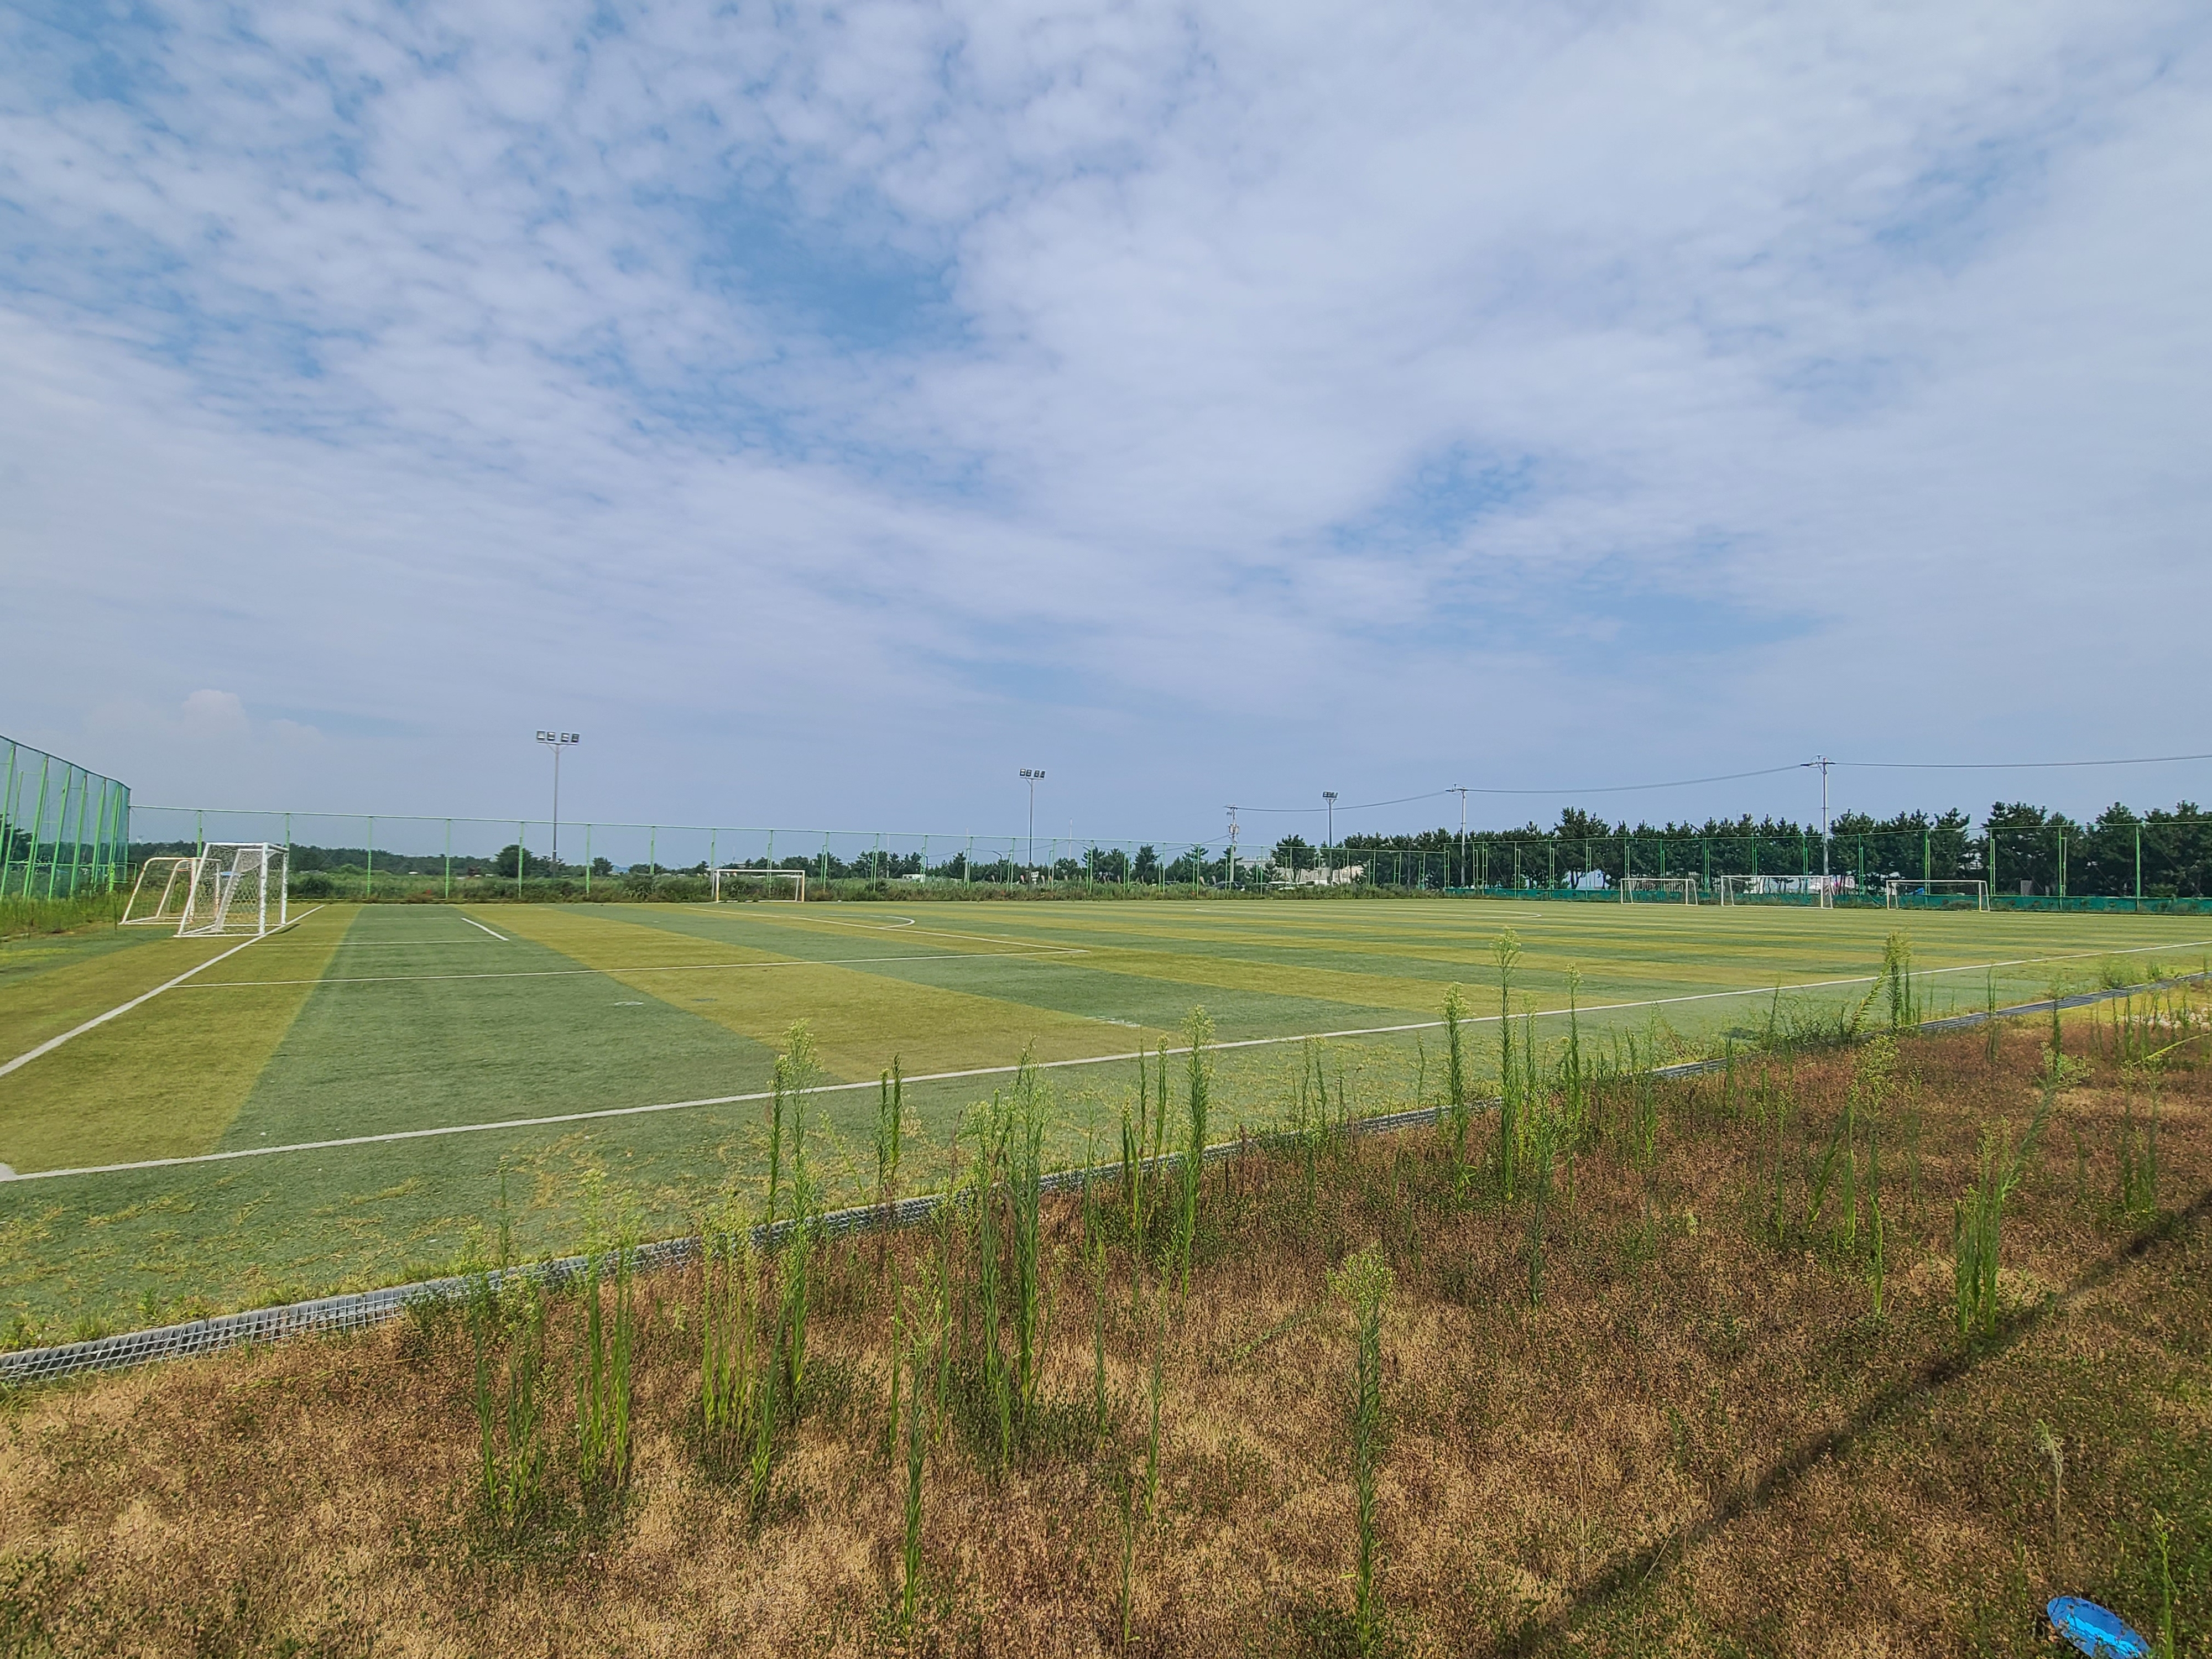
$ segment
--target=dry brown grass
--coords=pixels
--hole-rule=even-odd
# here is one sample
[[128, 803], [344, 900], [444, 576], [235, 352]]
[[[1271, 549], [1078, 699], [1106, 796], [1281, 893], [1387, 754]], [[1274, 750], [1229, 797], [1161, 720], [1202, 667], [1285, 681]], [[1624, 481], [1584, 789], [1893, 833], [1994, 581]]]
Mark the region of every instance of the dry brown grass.
[[[2148, 1630], [2159, 1610], [2152, 1510], [2170, 1517], [2181, 1651], [2203, 1651], [2212, 1570], [2211, 1120], [2205, 1070], [2172, 1069], [2162, 1080], [2162, 1218], [2123, 1216], [2113, 1201], [2122, 1092], [2109, 1063], [2071, 1091], [2006, 1229], [2006, 1328], [1994, 1344], [1963, 1351], [1950, 1315], [1949, 1222], [1984, 1121], [2029, 1116], [2040, 1031], [2020, 1030], [1991, 1068], [1978, 1033], [1910, 1042], [1883, 1133], [1891, 1305], [1874, 1318], [1865, 1266], [1813, 1237], [1763, 1237], [1765, 1135], [1717, 1078], [1667, 1089], [1657, 1161], [1639, 1170], [1603, 1140], [1583, 1152], [1553, 1209], [1542, 1304], [1528, 1305], [1525, 1205], [1501, 1209], [1480, 1177], [1460, 1201], [1432, 1135], [1357, 1139], [1323, 1152], [1313, 1208], [1294, 1160], [1253, 1153], [1209, 1173], [1209, 1223], [1168, 1340], [1160, 1512], [1138, 1530], [1130, 1648], [1146, 1653], [1334, 1651], [1350, 1645], [1349, 1319], [1324, 1296], [1323, 1272], [1352, 1249], [1379, 1243], [1397, 1273], [1385, 1330], [1389, 1437], [1382, 1482], [1386, 1648], [1423, 1654], [1575, 1650], [1864, 1655], [2031, 1650], [2040, 1600], [2064, 1589], [2112, 1601]], [[699, 1468], [689, 1430], [697, 1361], [683, 1325], [692, 1284], [672, 1275], [646, 1287], [635, 1486], [620, 1524], [516, 1549], [495, 1547], [469, 1507], [476, 1452], [467, 1341], [457, 1321], [185, 1364], [15, 1396], [0, 1436], [0, 1653], [666, 1654], [893, 1651], [902, 1474], [880, 1456], [888, 1304], [872, 1242], [833, 1249], [814, 1340], [817, 1380], [762, 1515]], [[1102, 1448], [1088, 1439], [1091, 1307], [1073, 1204], [1054, 1211], [1048, 1396], [1028, 1455], [1004, 1472], [951, 1425], [928, 1462], [921, 1652], [1091, 1654], [1118, 1648], [1122, 1484], [1140, 1464], [1149, 1349], [1119, 1249], [1107, 1282], [1116, 1428]], [[1796, 1172], [1839, 1109], [1852, 1057], [1834, 1054], [1771, 1067], [1798, 1103], [1784, 1167]], [[2039, 1419], [2068, 1447], [2065, 1532], [2054, 1541]], [[1919, 1118], [1918, 1204], [1908, 1206], [1908, 1121]], [[929, 1243], [917, 1235], [890, 1252], [908, 1267]], [[573, 1304], [556, 1311], [555, 1352], [568, 1341]]]

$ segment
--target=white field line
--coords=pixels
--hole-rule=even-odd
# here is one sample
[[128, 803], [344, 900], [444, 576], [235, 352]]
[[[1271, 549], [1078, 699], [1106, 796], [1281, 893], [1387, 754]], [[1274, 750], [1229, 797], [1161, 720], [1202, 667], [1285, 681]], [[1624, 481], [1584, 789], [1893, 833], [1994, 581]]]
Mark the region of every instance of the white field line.
[[495, 939], [502, 942], [507, 942], [507, 937], [463, 913], [459, 918], [471, 926], [477, 928]]
[[76, 1037], [140, 1006], [165, 992], [177, 987], [207, 969], [267, 939], [286, 931], [323, 907], [318, 904], [271, 933], [257, 935], [208, 959], [166, 982], [57, 1036], [0, 1066], [0, 1076], [3, 1076], [56, 1049]]
[[206, 981], [189, 988], [199, 990], [328, 984], [372, 984], [591, 975], [614, 977], [633, 974], [678, 973], [818, 967], [824, 968], [889, 963], [1002, 959], [1006, 957], [1089, 954], [1080, 947], [1040, 947], [1026, 950], [987, 952], [951, 952], [830, 960], [799, 959], [768, 962], [663, 965], [553, 970], [532, 970], [367, 976], [343, 976], [250, 981]]
[[[325, 1151], [463, 1134], [549, 1127], [716, 1106], [757, 1103], [771, 1097], [769, 1091], [718, 1097], [364, 1135], [97, 1166], [19, 1173], [11, 1181], [22, 1182], [203, 1164], [308, 1151]], [[1536, 1018], [1635, 1010], [1736, 997], [1759, 996], [1879, 982], [1880, 975], [1862, 975], [1764, 988], [1753, 988], [1535, 1012]], [[1209, 1045], [1217, 1051], [1263, 1048], [1311, 1041], [1327, 1041], [1440, 1029], [1442, 1019], [1382, 1026], [1229, 1041]], [[2018, 959], [1928, 970], [1929, 974], [1968, 972], [2098, 957], [2132, 955], [2212, 945], [2210, 939], [2187, 945]], [[1121, 1063], [1150, 1058], [1155, 1051], [1138, 1051], [1032, 1063], [1033, 1071]], [[1015, 1074], [1022, 1066], [1001, 1065], [907, 1076], [905, 1081], [915, 1084]], [[878, 1081], [822, 1085], [806, 1093], [822, 1095], [878, 1089]], [[1462, 1024], [1496, 1024], [1500, 1016], [1470, 1016]], [[1187, 1046], [1166, 1048], [1169, 1054], [1188, 1054]]]

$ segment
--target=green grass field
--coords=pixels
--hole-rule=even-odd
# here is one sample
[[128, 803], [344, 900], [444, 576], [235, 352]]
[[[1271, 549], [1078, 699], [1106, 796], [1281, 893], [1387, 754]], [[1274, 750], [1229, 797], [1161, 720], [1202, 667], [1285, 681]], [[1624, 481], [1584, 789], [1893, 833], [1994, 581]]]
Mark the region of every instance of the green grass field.
[[1764, 1022], [1778, 987], [1784, 1011], [1827, 1015], [1863, 996], [1893, 928], [1909, 933], [1935, 1012], [2167, 969], [2196, 969], [2212, 950], [2212, 925], [2201, 919], [1443, 901], [876, 906], [330, 906], [250, 946], [106, 930], [0, 946], [0, 1065], [205, 963], [196, 976], [0, 1078], [0, 1160], [30, 1179], [0, 1183], [0, 1316], [45, 1337], [393, 1280], [451, 1264], [493, 1213], [505, 1170], [518, 1244], [533, 1252], [573, 1246], [584, 1171], [604, 1170], [651, 1235], [680, 1231], [715, 1191], [751, 1181], [764, 1136], [758, 1102], [682, 1104], [761, 1091], [790, 1024], [810, 1022], [831, 1081], [865, 1086], [823, 1097], [811, 1111], [826, 1164], [858, 1195], [878, 1073], [896, 1058], [920, 1081], [908, 1091], [911, 1188], [942, 1175], [953, 1125], [1027, 1050], [1051, 1063], [1064, 1159], [1111, 1145], [1134, 1082], [1133, 1049], [1175, 1036], [1189, 1008], [1206, 1007], [1222, 1045], [1214, 1120], [1224, 1133], [1275, 1119], [1316, 1033], [1355, 1112], [1399, 1109], [1439, 1081], [1439, 1033], [1398, 1029], [1435, 1020], [1447, 985], [1465, 983], [1480, 1014], [1498, 1011], [1490, 943], [1508, 925], [1524, 942], [1515, 1005], [1547, 1017], [1565, 1006], [1571, 969], [1589, 1030], [1640, 1037], [1664, 1054], [1698, 1051]]

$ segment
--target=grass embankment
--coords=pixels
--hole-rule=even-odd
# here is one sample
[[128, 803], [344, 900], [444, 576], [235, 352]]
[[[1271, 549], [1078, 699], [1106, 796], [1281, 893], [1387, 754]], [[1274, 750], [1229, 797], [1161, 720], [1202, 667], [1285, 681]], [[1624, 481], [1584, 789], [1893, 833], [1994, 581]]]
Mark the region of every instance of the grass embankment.
[[[1521, 1056], [1510, 1115], [1387, 1137], [1348, 1135], [1316, 1095], [1291, 1104], [1297, 1133], [1188, 1175], [1176, 1125], [1204, 1118], [1205, 1069], [1173, 1061], [1124, 1134], [1171, 1156], [1151, 1182], [1039, 1201], [1033, 1126], [1048, 1107], [1034, 1079], [971, 1123], [969, 1202], [909, 1233], [720, 1253], [712, 1268], [536, 1297], [490, 1295], [359, 1338], [287, 1346], [15, 1396], [0, 1448], [0, 1628], [17, 1651], [1327, 1652], [2041, 1653], [2037, 1607], [2060, 1590], [2092, 1595], [2193, 1653], [2212, 1635], [2212, 1097], [2201, 1025], [2165, 997], [2163, 1023], [2070, 1021], [2054, 1058], [2046, 1026], [1744, 1060], [1729, 1073], [1652, 1086]], [[1998, 1250], [1992, 1295], [1954, 1270], [1962, 1194], [2004, 1188], [1979, 1236]], [[813, 1180], [793, 1134], [779, 1137], [778, 1214], [808, 1213]]]
[[62, 934], [114, 925], [122, 915], [128, 893], [119, 890], [86, 892], [65, 897], [49, 898], [17, 895], [0, 899], [0, 941], [27, 936]]

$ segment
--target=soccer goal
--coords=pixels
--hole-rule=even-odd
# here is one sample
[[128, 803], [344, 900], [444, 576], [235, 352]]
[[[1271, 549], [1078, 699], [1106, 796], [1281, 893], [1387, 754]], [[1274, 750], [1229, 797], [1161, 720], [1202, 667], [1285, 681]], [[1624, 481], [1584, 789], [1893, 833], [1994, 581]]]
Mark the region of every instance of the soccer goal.
[[1832, 906], [1834, 895], [1844, 889], [1846, 878], [1840, 875], [1819, 875], [1733, 874], [1714, 878], [1720, 904], [1733, 905], [1759, 899], [1802, 900], [1824, 908]]
[[803, 869], [717, 867], [710, 872], [710, 899], [712, 902], [805, 902], [806, 877]]
[[268, 843], [209, 843], [198, 858], [178, 921], [178, 937], [264, 934], [288, 921], [289, 853], [285, 848]]
[[1988, 910], [1988, 883], [1981, 879], [1936, 879], [1891, 878], [1885, 880], [1884, 890], [1887, 908], [1950, 908], [1954, 905], [1971, 904], [1976, 910]]
[[1628, 876], [1624, 878], [1621, 886], [1623, 902], [1670, 902], [1694, 905], [1698, 902], [1696, 878], [1686, 876]]
[[176, 926], [182, 915], [194, 881], [199, 860], [192, 856], [163, 855], [148, 858], [139, 870], [119, 924], [123, 926]]

